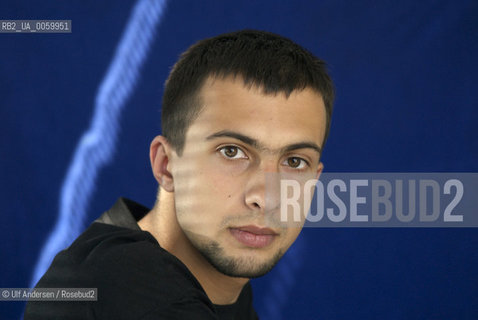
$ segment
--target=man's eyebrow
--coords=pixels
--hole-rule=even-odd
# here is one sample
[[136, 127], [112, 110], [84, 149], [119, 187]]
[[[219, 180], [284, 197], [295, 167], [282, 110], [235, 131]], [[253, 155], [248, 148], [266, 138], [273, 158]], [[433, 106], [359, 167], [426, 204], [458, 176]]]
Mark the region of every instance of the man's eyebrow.
[[[271, 151], [269, 148], [267, 148], [255, 139], [247, 136], [240, 133], [228, 130], [223, 130], [210, 135], [205, 140], [209, 140], [222, 137], [228, 137], [236, 139], [257, 149]], [[321, 154], [321, 149], [316, 143], [310, 142], [301, 142], [286, 146], [280, 149], [280, 153], [284, 153], [295, 150], [307, 148], [312, 149], [320, 154]]]
[[318, 153], [321, 154], [321, 149], [317, 144], [310, 142], [304, 142], [302, 143], [298, 143], [287, 146], [283, 148], [282, 149], [282, 153], [284, 153], [295, 150], [307, 148], [312, 149]]
[[241, 141], [257, 149], [264, 149], [264, 148], [257, 140], [239, 133], [227, 130], [223, 130], [216, 133], [209, 135], [206, 139], [206, 140], [210, 140], [215, 138], [224, 137], [228, 137], [236, 139]]

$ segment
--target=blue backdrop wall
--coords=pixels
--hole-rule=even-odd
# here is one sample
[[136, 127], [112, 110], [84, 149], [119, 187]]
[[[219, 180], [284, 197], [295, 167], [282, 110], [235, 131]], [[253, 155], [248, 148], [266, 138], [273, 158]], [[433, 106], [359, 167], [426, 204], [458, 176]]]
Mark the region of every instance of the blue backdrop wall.
[[[180, 52], [197, 40], [224, 32], [247, 28], [269, 30], [289, 37], [327, 61], [337, 88], [337, 97], [330, 137], [323, 158], [327, 172], [478, 172], [478, 1], [180, 1], [167, 2], [137, 81], [120, 114], [117, 140], [110, 162], [99, 170], [80, 228], [84, 228], [121, 195], [152, 206], [157, 187], [149, 169], [148, 150], [150, 140], [160, 132], [160, 104], [164, 80]], [[135, 6], [135, 1], [4, 1], [0, 3], [0, 19], [72, 19], [72, 34], [0, 34], [0, 199], [3, 204], [0, 210], [0, 287], [28, 287], [41, 251], [58, 218], [62, 187], [79, 142], [94, 114], [95, 100]], [[263, 319], [478, 319], [478, 229], [315, 229], [305, 230], [287, 255], [272, 273], [254, 282], [256, 308]], [[20, 302], [0, 302], [0, 319], [19, 319], [25, 304]]]

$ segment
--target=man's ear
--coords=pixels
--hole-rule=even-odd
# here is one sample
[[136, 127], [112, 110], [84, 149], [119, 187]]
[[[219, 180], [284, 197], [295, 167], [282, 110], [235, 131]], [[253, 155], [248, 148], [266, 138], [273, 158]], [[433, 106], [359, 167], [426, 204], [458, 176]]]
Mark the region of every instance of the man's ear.
[[316, 173], [316, 177], [314, 178], [317, 180], [319, 180], [321, 174], [323, 170], [324, 166], [322, 162], [320, 162], [317, 169]]
[[152, 140], [150, 147], [150, 160], [153, 173], [154, 176], [163, 189], [169, 192], [173, 192], [174, 190], [173, 176], [168, 170], [168, 164], [172, 153], [172, 149], [165, 137], [158, 135]]

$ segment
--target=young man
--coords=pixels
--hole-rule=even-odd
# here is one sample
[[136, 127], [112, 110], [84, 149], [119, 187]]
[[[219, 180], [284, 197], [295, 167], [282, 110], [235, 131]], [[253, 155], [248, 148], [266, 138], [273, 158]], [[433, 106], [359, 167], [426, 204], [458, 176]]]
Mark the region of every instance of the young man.
[[162, 134], [151, 142], [150, 157], [153, 173], [159, 184], [158, 199], [153, 209], [149, 210], [129, 200], [121, 199], [95, 222], [67, 249], [59, 253], [37, 287], [85, 287], [98, 288], [98, 301], [84, 302], [28, 302], [24, 319], [51, 318], [114, 319], [256, 319], [249, 279], [264, 275], [275, 265], [299, 234], [304, 219], [294, 228], [280, 220], [280, 193], [277, 187], [280, 178], [296, 179], [303, 185], [307, 178], [317, 179], [323, 168], [320, 157], [329, 130], [333, 99], [333, 86], [323, 62], [290, 40], [270, 33], [247, 30], [218, 36], [201, 41], [189, 48], [175, 65], [166, 83], [162, 108]]

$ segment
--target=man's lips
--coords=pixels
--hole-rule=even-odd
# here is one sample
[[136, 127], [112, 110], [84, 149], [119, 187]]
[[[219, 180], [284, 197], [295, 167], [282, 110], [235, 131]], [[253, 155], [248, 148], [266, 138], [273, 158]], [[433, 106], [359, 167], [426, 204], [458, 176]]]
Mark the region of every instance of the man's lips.
[[237, 229], [243, 231], [244, 231], [257, 235], [277, 235], [277, 233], [273, 230], [269, 228], [263, 228], [253, 225], [248, 225], [246, 226], [236, 227], [232, 229]]
[[246, 226], [236, 227], [229, 229], [234, 238], [241, 243], [246, 246], [256, 248], [261, 248], [266, 246], [270, 244], [274, 239], [277, 234], [274, 230], [267, 228], [262, 228], [257, 226], [251, 225]]

